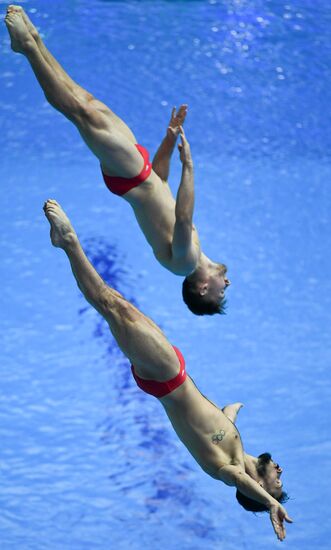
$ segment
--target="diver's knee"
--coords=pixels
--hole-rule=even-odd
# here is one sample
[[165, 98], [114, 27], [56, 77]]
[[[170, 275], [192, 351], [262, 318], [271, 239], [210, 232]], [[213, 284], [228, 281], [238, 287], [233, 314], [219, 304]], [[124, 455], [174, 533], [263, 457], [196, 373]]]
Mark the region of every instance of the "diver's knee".
[[106, 285], [99, 290], [97, 301], [99, 308], [103, 313], [104, 317], [110, 317], [115, 318], [119, 321], [126, 322], [136, 322], [139, 318], [139, 313], [134, 306], [123, 297], [120, 293]]
[[122, 297], [119, 299], [117, 299], [116, 306], [116, 312], [119, 317], [124, 321], [129, 323], [133, 323], [138, 322], [141, 316], [140, 312], [129, 302]]

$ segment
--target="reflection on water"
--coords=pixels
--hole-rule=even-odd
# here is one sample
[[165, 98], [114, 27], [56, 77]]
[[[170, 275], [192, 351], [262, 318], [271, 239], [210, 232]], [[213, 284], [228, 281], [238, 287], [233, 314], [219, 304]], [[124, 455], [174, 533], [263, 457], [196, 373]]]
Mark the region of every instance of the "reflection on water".
[[[132, 294], [132, 290], [128, 290], [129, 269], [125, 262], [123, 255], [119, 253], [114, 244], [107, 242], [105, 238], [83, 238], [82, 245], [87, 256], [103, 280], [111, 287], [120, 292], [125, 291], [125, 298], [132, 304], [137, 305]], [[102, 318], [98, 320], [95, 332], [95, 336], [105, 338], [105, 334], [109, 335], [109, 331], [108, 326]], [[79, 314], [84, 314], [90, 307], [88, 303], [87, 305], [79, 310]], [[104, 330], [107, 326], [107, 332]]]
[[[327, 115], [330, 103], [330, 10], [325, 2], [271, 0], [171, 2], [48, 2], [28, 0], [23, 4], [43, 32], [47, 44], [71, 75], [128, 121], [140, 141], [154, 152], [163, 135], [172, 105], [190, 104], [186, 127], [195, 163], [196, 221], [206, 253], [229, 265], [229, 308], [224, 319], [196, 319], [185, 309], [180, 298], [180, 281], [157, 265], [125, 203], [107, 192], [101, 181], [98, 165], [68, 121], [48, 105], [24, 57], [13, 54], [2, 26], [0, 85], [2, 212], [0, 242], [2, 251], [1, 368], [1, 546], [9, 549], [156, 548], [191, 550], [252, 548], [262, 550], [277, 547], [267, 518], [253, 518], [236, 505], [232, 490], [205, 476], [177, 440], [159, 403], [136, 388], [128, 365], [110, 335], [107, 326], [77, 292], [65, 255], [51, 248], [41, 208], [44, 199], [54, 196], [67, 210], [81, 237], [90, 257], [103, 277], [157, 322], [186, 356], [189, 370], [203, 392], [220, 405], [237, 399], [246, 403], [238, 424], [248, 453], [270, 448], [284, 468], [284, 483], [292, 499], [288, 510], [297, 522], [288, 529], [287, 549], [329, 549], [327, 506], [330, 500], [329, 477], [330, 429], [326, 412], [330, 399], [330, 235], [330, 126]], [[176, 192], [180, 176], [180, 165], [175, 153], [170, 182]]]

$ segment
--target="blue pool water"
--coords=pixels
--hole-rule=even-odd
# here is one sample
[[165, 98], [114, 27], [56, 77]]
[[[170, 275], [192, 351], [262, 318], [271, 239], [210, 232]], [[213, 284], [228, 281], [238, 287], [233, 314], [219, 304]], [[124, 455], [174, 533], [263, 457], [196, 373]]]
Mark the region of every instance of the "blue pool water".
[[[69, 122], [48, 106], [24, 57], [11, 53], [6, 30], [1, 28], [1, 233], [1, 403], [0, 416], [1, 454], [0, 531], [1, 549], [117, 549], [221, 550], [279, 548], [267, 516], [255, 517], [241, 509], [234, 499], [234, 490], [204, 475], [177, 439], [157, 401], [137, 390], [126, 363], [100, 317], [86, 304], [75, 285], [64, 253], [51, 247], [41, 204], [49, 197], [56, 198], [68, 212], [88, 254], [102, 275], [162, 327], [170, 341], [182, 349], [189, 371], [202, 391], [220, 405], [239, 400], [245, 403], [238, 422], [246, 451], [255, 455], [268, 450], [283, 467], [283, 482], [291, 498], [285, 507], [296, 522], [288, 528], [286, 547], [294, 550], [329, 549], [330, 453], [329, 417], [330, 403], [330, 213], [331, 141], [328, 113], [330, 102], [330, 9], [326, 0], [120, 1], [85, 0], [48, 2], [27, 0], [21, 3], [41, 30], [47, 46], [76, 80], [114, 109], [133, 129], [139, 141], [154, 152], [165, 131], [171, 107], [186, 101], [190, 107], [185, 130], [192, 147], [196, 176], [196, 222], [206, 254], [227, 264], [232, 285], [228, 292], [228, 311], [226, 317], [195, 318], [185, 309], [180, 296], [181, 280], [161, 268], [153, 258], [126, 203], [108, 192], [101, 181], [97, 163]], [[180, 178], [180, 163], [175, 153], [170, 181], [175, 192]], [[0, 1], [3, 15], [7, 3]]]

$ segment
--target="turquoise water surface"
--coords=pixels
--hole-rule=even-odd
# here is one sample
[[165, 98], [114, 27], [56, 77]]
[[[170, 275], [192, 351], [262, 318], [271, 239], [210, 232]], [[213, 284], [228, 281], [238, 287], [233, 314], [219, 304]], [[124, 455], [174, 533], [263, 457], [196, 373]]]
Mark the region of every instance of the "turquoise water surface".
[[[74, 78], [126, 120], [141, 143], [154, 153], [164, 134], [172, 106], [187, 101], [190, 110], [185, 125], [195, 164], [196, 200], [195, 220], [207, 255], [227, 264], [231, 281], [226, 317], [195, 318], [181, 302], [181, 281], [156, 263], [127, 204], [106, 190], [96, 161], [70, 123], [48, 105], [25, 59], [11, 51], [5, 26], [1, 29], [0, 120], [2, 206], [1, 233], [1, 391], [0, 428], [1, 439], [0, 546], [5, 550], [73, 549], [262, 550], [279, 548], [267, 515], [249, 515], [235, 501], [233, 489], [206, 477], [176, 437], [159, 403], [136, 388], [128, 365], [98, 314], [87, 305], [76, 286], [64, 254], [51, 246], [42, 204], [49, 197], [57, 199], [69, 215], [91, 260], [104, 278], [162, 327], [170, 341], [182, 350], [190, 373], [203, 393], [221, 406], [234, 401], [245, 402], [238, 423], [246, 451], [256, 455], [268, 450], [282, 466], [284, 487], [291, 498], [285, 506], [295, 523], [287, 528], [286, 547], [294, 550], [329, 549], [330, 443], [328, 412], [330, 405], [330, 179], [331, 175], [329, 105], [331, 11], [327, 1], [226, 0], [168, 1], [27, 0], [21, 3], [40, 30], [47, 46]], [[170, 183], [176, 193], [182, 168], [175, 152]], [[0, 0], [2, 15], [8, 5]]]

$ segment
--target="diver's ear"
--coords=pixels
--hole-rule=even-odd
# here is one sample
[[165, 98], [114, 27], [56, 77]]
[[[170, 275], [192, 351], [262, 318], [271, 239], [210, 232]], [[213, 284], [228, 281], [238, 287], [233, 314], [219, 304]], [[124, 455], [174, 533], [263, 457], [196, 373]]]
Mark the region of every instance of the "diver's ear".
[[205, 283], [201, 285], [199, 289], [199, 294], [200, 296], [204, 296], [207, 293], [208, 289], [208, 283]]

